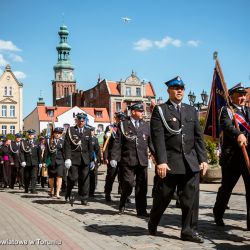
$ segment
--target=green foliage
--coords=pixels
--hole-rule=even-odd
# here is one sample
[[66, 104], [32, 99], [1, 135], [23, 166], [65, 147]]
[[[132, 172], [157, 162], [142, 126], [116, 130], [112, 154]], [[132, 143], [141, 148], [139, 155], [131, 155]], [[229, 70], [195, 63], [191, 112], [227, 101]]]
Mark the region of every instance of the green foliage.
[[11, 134], [8, 134], [6, 135], [7, 139], [11, 140], [15, 140], [15, 135]]
[[202, 132], [204, 130], [205, 122], [205, 117], [200, 117], [199, 122]]
[[205, 141], [206, 148], [208, 156], [208, 163], [212, 165], [214, 165], [218, 164], [219, 160], [218, 156], [216, 154], [217, 147], [217, 143], [208, 138], [206, 138]]

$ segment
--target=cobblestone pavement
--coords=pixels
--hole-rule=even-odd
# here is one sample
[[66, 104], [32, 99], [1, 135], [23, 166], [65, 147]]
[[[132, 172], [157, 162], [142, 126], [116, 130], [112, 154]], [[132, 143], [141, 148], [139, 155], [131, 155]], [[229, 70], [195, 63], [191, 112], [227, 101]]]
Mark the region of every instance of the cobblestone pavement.
[[[88, 206], [82, 206], [79, 201], [75, 201], [73, 208], [70, 204], [65, 204], [64, 199], [60, 200], [49, 198], [47, 193], [48, 189], [38, 189], [39, 194], [35, 195], [31, 194], [25, 194], [17, 189], [11, 190], [0, 191], [0, 249], [104, 249], [177, 249], [250, 249], [250, 232], [246, 230], [246, 209], [244, 191], [242, 181], [238, 182], [230, 201], [230, 209], [225, 212], [225, 220], [226, 226], [223, 228], [216, 227], [213, 221], [212, 209], [219, 184], [201, 184], [200, 204], [199, 231], [205, 236], [205, 243], [201, 244], [181, 241], [180, 236], [181, 210], [175, 207], [175, 201], [173, 200], [164, 215], [158, 228], [159, 234], [156, 236], [149, 236], [147, 230], [147, 219], [137, 218], [135, 212], [134, 198], [132, 195], [132, 204], [127, 204], [125, 215], [118, 215], [117, 212], [119, 201], [119, 196], [117, 193], [117, 183], [115, 183], [112, 194], [113, 202], [106, 204], [103, 193], [105, 176], [105, 166], [101, 166], [99, 170], [97, 191], [95, 197], [91, 199]], [[149, 169], [148, 209], [150, 210], [152, 203], [151, 193], [152, 185], [153, 170]]]

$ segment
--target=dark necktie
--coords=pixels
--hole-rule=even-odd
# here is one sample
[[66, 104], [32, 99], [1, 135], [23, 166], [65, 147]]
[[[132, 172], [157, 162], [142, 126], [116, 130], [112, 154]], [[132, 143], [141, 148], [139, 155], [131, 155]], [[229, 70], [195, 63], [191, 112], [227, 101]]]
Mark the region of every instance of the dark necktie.
[[136, 120], [135, 123], [136, 130], [137, 129], [139, 128], [139, 120]]
[[80, 135], [82, 136], [83, 134], [83, 129], [81, 127], [79, 130]]
[[178, 104], [176, 107], [177, 112], [180, 113], [180, 106]]

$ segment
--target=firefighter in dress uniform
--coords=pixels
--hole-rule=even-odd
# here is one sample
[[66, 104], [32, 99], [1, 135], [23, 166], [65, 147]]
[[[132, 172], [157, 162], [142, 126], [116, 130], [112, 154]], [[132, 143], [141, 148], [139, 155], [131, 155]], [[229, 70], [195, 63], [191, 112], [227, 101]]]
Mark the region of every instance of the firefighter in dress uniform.
[[14, 164], [12, 168], [11, 186], [13, 189], [16, 182], [17, 181], [18, 181], [19, 187], [19, 189], [22, 189], [24, 187], [23, 180], [23, 167], [21, 166], [20, 151], [21, 142], [22, 138], [22, 134], [18, 133], [16, 134], [15, 135], [15, 140], [11, 142], [10, 148], [12, 153]]
[[234, 111], [236, 119], [239, 125], [240, 130], [236, 129], [232, 111], [227, 107], [223, 107], [221, 112], [220, 121], [223, 133], [222, 147], [221, 150], [220, 162], [222, 173], [222, 182], [217, 194], [216, 200], [213, 211], [215, 222], [218, 226], [224, 226], [223, 216], [231, 195], [232, 191], [241, 175], [244, 182], [246, 194], [247, 223], [247, 230], [250, 230], [250, 175], [247, 168], [241, 148], [243, 143], [247, 148], [248, 157], [250, 154], [249, 144], [250, 126], [250, 108], [246, 106], [246, 101], [247, 91], [241, 83], [228, 90], [231, 104]]
[[93, 158], [95, 165], [94, 169], [89, 172], [90, 184], [89, 191], [89, 195], [90, 197], [94, 197], [95, 193], [95, 190], [97, 186], [98, 169], [100, 162], [101, 164], [101, 159], [100, 146], [98, 140], [98, 139], [95, 135], [95, 129], [94, 127], [90, 127], [91, 133], [91, 141], [93, 149]]
[[[50, 193], [49, 192], [50, 198], [54, 196], [58, 199], [60, 199], [60, 192], [62, 184], [62, 179], [64, 172], [64, 168], [65, 168], [64, 164], [65, 160], [64, 153], [64, 141], [62, 138], [62, 134], [65, 128], [57, 127], [53, 130], [53, 134], [51, 139], [47, 144], [46, 155], [46, 159], [48, 170], [49, 179]], [[54, 190], [54, 186], [56, 187]]]
[[153, 154], [154, 152], [150, 137], [150, 131], [149, 124], [143, 120], [143, 116], [144, 108], [142, 103], [136, 103], [130, 107], [131, 112], [131, 116], [125, 119], [118, 124], [118, 129], [113, 148], [112, 148], [110, 165], [113, 167], [117, 167], [117, 162], [120, 162], [120, 166], [122, 175], [122, 189], [119, 207], [119, 213], [123, 214], [125, 210], [125, 206], [127, 199], [131, 194], [134, 186], [135, 186], [135, 199], [137, 215], [139, 217], [148, 217], [147, 209], [147, 197], [146, 199], [147, 191], [148, 163], [148, 147]]
[[37, 176], [38, 168], [42, 168], [41, 155], [41, 151], [39, 146], [39, 142], [35, 139], [35, 135], [36, 131], [32, 129], [31, 129], [27, 131], [27, 139], [21, 141], [20, 153], [21, 165], [24, 169], [24, 181], [25, 193], [28, 193], [30, 184], [31, 182], [31, 193], [33, 194], [37, 194], [36, 187]]
[[200, 243], [204, 242], [203, 237], [197, 232], [197, 228], [199, 201], [199, 185], [200, 169], [204, 175], [207, 169], [207, 155], [201, 130], [199, 124], [197, 113], [195, 108], [182, 102], [184, 95], [184, 84], [179, 76], [165, 83], [168, 87], [169, 101], [155, 107], [152, 114], [150, 126], [152, 139], [155, 150], [156, 162], [156, 179], [153, 197], [153, 205], [150, 214], [150, 219], [148, 223], [148, 230], [151, 235], [155, 235], [157, 231], [157, 227], [162, 215], [172, 199], [176, 187], [178, 187], [178, 191], [182, 213], [182, 222], [181, 239], [185, 241], [190, 241]]
[[66, 200], [71, 199], [71, 192], [74, 186], [74, 182], [78, 180], [78, 192], [82, 205], [88, 205], [89, 189], [89, 171], [93, 170], [95, 166], [93, 159], [93, 148], [91, 142], [91, 132], [89, 128], [85, 126], [86, 122], [87, 114], [83, 113], [78, 113], [76, 116], [76, 125], [69, 128], [68, 129], [65, 136], [64, 148], [65, 156], [65, 166], [68, 170], [67, 187], [65, 198]]
[[122, 180], [121, 171], [119, 168], [119, 161], [115, 167], [110, 166], [111, 154], [114, 143], [119, 122], [125, 119], [126, 118], [126, 114], [122, 112], [116, 112], [114, 117], [115, 121], [114, 123], [106, 127], [104, 135], [104, 142], [103, 142], [106, 147], [103, 152], [103, 157], [104, 161], [107, 165], [107, 170], [104, 189], [105, 197], [106, 201], [108, 202], [112, 201], [111, 195], [113, 184], [117, 175], [118, 175], [118, 180], [119, 184], [118, 189], [118, 193], [121, 193], [121, 182]]

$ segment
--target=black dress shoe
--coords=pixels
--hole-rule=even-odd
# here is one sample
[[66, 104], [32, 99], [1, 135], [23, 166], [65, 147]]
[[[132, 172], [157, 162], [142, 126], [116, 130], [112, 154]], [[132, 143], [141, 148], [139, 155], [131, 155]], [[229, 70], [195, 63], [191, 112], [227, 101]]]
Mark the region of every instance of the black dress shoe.
[[151, 221], [149, 219], [148, 224], [148, 230], [149, 234], [155, 236], [157, 231], [156, 227], [152, 225]]
[[196, 232], [196, 233], [191, 234], [193, 235], [181, 235], [181, 239], [184, 241], [196, 242], [197, 243], [204, 243], [204, 241], [203, 237]]
[[119, 207], [119, 212], [117, 213], [121, 215], [124, 214], [125, 210], [125, 207], [123, 206], [121, 207]]
[[82, 200], [81, 203], [81, 205], [83, 205], [87, 206], [88, 205], [88, 201], [86, 200]]
[[149, 213], [148, 215], [147, 211], [143, 212], [137, 213], [137, 217], [144, 217], [148, 218], [149, 217]]
[[215, 222], [217, 226], [223, 226], [221, 227], [225, 226], [224, 222], [222, 218], [216, 218], [215, 216], [214, 220], [215, 218]]
[[105, 199], [107, 202], [111, 202], [112, 200], [110, 195], [108, 194], [106, 194], [105, 197]]

